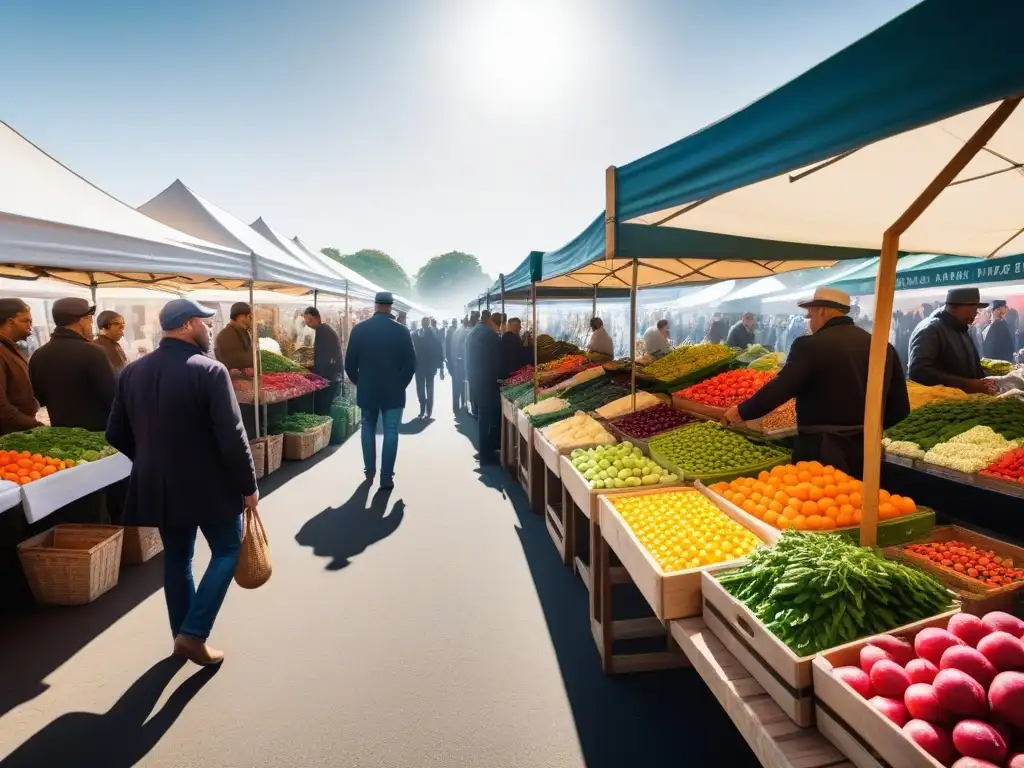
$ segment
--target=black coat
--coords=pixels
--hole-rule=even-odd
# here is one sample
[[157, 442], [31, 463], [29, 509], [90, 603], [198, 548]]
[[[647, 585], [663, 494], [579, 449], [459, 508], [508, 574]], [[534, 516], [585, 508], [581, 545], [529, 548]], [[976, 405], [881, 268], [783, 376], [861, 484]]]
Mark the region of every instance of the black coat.
[[528, 364], [528, 359], [532, 361], [532, 351], [524, 347], [522, 339], [519, 334], [512, 331], [506, 331], [501, 339], [503, 363], [502, 379]]
[[505, 377], [502, 341], [490, 326], [481, 323], [475, 329], [468, 339], [470, 367], [467, 373], [473, 400], [479, 407], [488, 408], [500, 407], [498, 380]]
[[919, 324], [911, 335], [909, 349], [909, 379], [926, 386], [943, 385], [962, 389], [967, 381], [984, 378], [979, 355], [969, 333], [969, 327], [941, 308]]
[[750, 345], [755, 344], [755, 332], [746, 328], [741, 321], [736, 323], [730, 328], [726, 342], [727, 346], [745, 349]]
[[253, 461], [241, 415], [226, 366], [204, 355], [195, 345], [176, 339], [164, 339], [155, 351], [126, 366], [118, 378], [117, 391], [106, 432], [107, 441], [133, 461], [123, 519], [125, 525], [172, 527], [197, 525], [229, 519], [243, 512], [244, 498], [257, 490]]
[[1004, 318], [996, 318], [989, 325], [984, 336], [983, 352], [985, 358], [1010, 362], [1014, 362], [1016, 349], [1014, 335], [1010, 326]]
[[335, 330], [325, 323], [321, 322], [315, 329], [314, 348], [314, 358], [312, 370], [316, 374], [333, 382], [340, 380], [344, 369], [344, 360], [340, 340]]
[[345, 370], [350, 380], [357, 385], [357, 405], [363, 409], [373, 408], [386, 410], [405, 407], [406, 391], [416, 371], [416, 356], [409, 330], [384, 313], [377, 313], [372, 317], [353, 326], [345, 358]]
[[425, 375], [434, 375], [441, 366], [443, 359], [443, 351], [439, 333], [433, 328], [422, 328], [411, 334], [416, 357], [416, 372]]
[[29, 360], [29, 375], [36, 398], [42, 406], [47, 408], [51, 425], [63, 427], [79, 427], [94, 431], [105, 430], [115, 391], [115, 375], [104, 351], [74, 331], [57, 327], [48, 343], [39, 348]]
[[[794, 455], [795, 460], [817, 459], [838, 467], [858, 477], [862, 474], [863, 428], [870, 342], [871, 336], [847, 317], [830, 319], [817, 333], [795, 339], [786, 362], [776, 377], [763, 386], [758, 392], [739, 406], [740, 417], [746, 420], [761, 418], [792, 398], [796, 399], [798, 435]], [[882, 425], [887, 429], [909, 415], [910, 407], [904, 375], [893, 346], [888, 344]]]

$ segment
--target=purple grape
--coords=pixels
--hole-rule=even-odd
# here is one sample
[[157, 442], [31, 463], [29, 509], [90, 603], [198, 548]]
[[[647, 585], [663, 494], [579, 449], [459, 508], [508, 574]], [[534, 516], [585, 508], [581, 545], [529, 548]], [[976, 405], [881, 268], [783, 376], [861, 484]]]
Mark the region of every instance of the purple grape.
[[616, 428], [624, 434], [639, 439], [647, 439], [653, 436], [680, 426], [696, 422], [701, 420], [667, 405], [661, 404], [618, 419], [612, 422]]

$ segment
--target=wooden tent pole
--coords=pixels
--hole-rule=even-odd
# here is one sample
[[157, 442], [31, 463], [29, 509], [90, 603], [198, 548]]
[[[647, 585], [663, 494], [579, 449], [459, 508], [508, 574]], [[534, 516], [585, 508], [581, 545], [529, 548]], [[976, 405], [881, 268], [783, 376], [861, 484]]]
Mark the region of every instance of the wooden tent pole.
[[537, 289], [536, 282], [532, 283], [530, 292], [532, 305], [532, 324], [531, 331], [533, 346], [533, 380], [534, 402], [536, 401], [539, 383], [538, 340], [537, 317]]
[[606, 208], [605, 219], [605, 260], [611, 260], [615, 258], [617, 250], [617, 217], [616, 180], [617, 170], [615, 166], [610, 166], [606, 169], [605, 176]]
[[636, 334], [637, 294], [638, 264], [638, 259], [632, 258], [632, 275], [630, 299], [630, 323], [629, 334], [631, 369], [631, 412], [635, 412], [636, 392], [636, 368], [635, 364]]
[[884, 404], [884, 377], [895, 285], [895, 278], [900, 237], [969, 163], [1006, 121], [1021, 101], [1019, 96], [1003, 101], [965, 143], [920, 195], [884, 233], [876, 281], [876, 306], [870, 350], [864, 425], [864, 452], [863, 501], [860, 542], [862, 546], [876, 546], [877, 532], [881, 463], [882, 420]]
[[594, 290], [592, 306], [592, 317], [596, 317], [597, 315], [598, 288], [599, 286], [595, 285]]

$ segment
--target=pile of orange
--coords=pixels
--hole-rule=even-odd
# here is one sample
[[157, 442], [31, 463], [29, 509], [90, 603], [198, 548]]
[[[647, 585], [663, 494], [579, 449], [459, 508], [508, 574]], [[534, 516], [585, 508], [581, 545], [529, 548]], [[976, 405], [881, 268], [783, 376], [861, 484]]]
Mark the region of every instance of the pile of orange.
[[64, 469], [75, 465], [74, 460], [63, 460], [46, 457], [39, 454], [31, 454], [27, 451], [18, 452], [14, 451], [0, 451], [0, 478], [23, 485], [49, 476]]
[[[711, 489], [752, 515], [780, 529], [794, 528], [798, 530], [831, 530], [859, 525], [861, 520], [862, 494], [862, 482], [833, 467], [813, 461], [775, 467], [769, 472], [763, 471], [755, 478], [740, 478], [731, 482], [722, 482], [712, 485]], [[917, 508], [912, 498], [891, 494], [883, 489], [879, 491], [879, 520], [887, 520], [914, 513]]]

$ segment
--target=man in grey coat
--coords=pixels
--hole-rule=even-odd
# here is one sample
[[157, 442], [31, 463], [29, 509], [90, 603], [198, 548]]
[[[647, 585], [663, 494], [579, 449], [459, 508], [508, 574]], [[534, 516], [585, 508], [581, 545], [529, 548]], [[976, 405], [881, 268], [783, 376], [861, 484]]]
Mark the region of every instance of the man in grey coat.
[[979, 355], [969, 332], [970, 327], [981, 308], [988, 306], [980, 300], [980, 291], [976, 288], [956, 288], [948, 290], [945, 306], [923, 320], [912, 332], [909, 347], [909, 379], [925, 386], [941, 385], [958, 388], [970, 394], [995, 394], [996, 384], [984, 378]]

